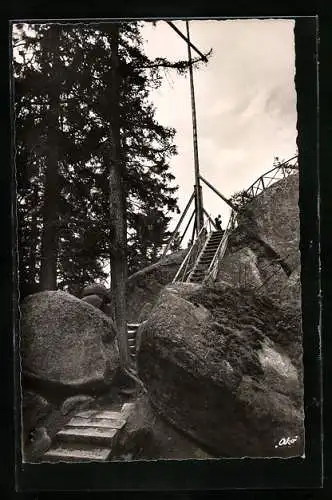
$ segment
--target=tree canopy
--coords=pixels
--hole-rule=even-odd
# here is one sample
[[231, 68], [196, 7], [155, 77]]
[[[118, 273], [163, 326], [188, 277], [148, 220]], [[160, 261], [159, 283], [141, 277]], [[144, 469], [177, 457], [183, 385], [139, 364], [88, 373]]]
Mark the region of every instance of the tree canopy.
[[[111, 253], [112, 236], [109, 221], [109, 171], [110, 129], [112, 122], [112, 105], [111, 23], [85, 24], [16, 24], [13, 32], [16, 162], [18, 198], [20, 279], [24, 283], [39, 283], [44, 268], [49, 268], [50, 260], [55, 268], [57, 286], [75, 293], [92, 281], [105, 279], [104, 265]], [[183, 74], [189, 64], [185, 61], [171, 62], [161, 58], [150, 60], [144, 53], [139, 21], [121, 23], [119, 43], [120, 101], [120, 113], [121, 161], [124, 165], [123, 190], [127, 206], [128, 248], [129, 274], [153, 262], [159, 257], [162, 246], [169, 235], [168, 227], [172, 214], [178, 212], [175, 180], [170, 170], [170, 160], [177, 153], [174, 142], [175, 130], [161, 125], [156, 120], [154, 107], [150, 100], [150, 92], [160, 86], [162, 78], [161, 68], [171, 68]]]

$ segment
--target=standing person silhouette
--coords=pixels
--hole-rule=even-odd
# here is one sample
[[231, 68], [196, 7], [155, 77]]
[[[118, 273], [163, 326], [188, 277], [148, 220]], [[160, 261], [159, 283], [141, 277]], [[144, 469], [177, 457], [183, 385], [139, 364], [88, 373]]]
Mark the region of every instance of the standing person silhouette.
[[221, 231], [222, 229], [222, 222], [220, 214], [215, 218], [215, 226], [217, 231]]

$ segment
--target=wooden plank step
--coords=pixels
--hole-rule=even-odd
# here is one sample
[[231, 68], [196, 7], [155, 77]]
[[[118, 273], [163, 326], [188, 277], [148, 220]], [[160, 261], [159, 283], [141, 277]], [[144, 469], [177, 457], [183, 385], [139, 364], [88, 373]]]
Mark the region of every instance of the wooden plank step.
[[66, 427], [95, 427], [113, 429], [120, 429], [124, 426], [126, 422], [121, 418], [114, 419], [108, 418], [92, 418], [88, 419], [79, 417], [73, 417], [66, 425]]
[[90, 461], [105, 462], [109, 457], [111, 452], [111, 448], [99, 447], [88, 447], [82, 448], [82, 446], [69, 445], [67, 446], [59, 445], [59, 446], [52, 448], [46, 452], [43, 456], [43, 461]]
[[118, 429], [107, 428], [101, 427], [81, 427], [66, 427], [62, 429], [56, 434], [56, 438], [61, 441], [78, 442], [92, 443], [101, 444], [106, 444], [109, 448], [113, 439], [117, 433]]

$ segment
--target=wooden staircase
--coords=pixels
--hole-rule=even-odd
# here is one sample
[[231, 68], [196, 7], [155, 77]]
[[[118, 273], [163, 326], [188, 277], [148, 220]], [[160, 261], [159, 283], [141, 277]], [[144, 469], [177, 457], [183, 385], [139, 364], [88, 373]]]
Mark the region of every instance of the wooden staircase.
[[224, 230], [218, 230], [211, 233], [198, 257], [195, 265], [192, 271], [189, 276], [188, 281], [192, 283], [202, 283], [214, 257], [219, 247], [221, 241], [224, 234]]
[[83, 461], [106, 462], [111, 456], [120, 434], [126, 423], [126, 420], [133, 406], [133, 403], [125, 403], [122, 407], [121, 411], [97, 410], [90, 410], [78, 412], [56, 435], [51, 447], [42, 457], [42, 462], [79, 462]]

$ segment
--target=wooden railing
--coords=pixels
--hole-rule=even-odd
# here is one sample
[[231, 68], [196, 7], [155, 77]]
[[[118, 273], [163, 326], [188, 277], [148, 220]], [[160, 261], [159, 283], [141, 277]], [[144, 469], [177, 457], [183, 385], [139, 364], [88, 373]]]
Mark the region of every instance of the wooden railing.
[[[277, 181], [287, 177], [292, 174], [298, 169], [298, 165], [297, 161], [298, 157], [297, 155], [274, 167], [270, 170], [259, 177], [244, 193], [246, 193], [248, 202], [249, 202], [267, 188]], [[212, 219], [208, 216], [208, 222], [204, 225], [195, 242], [190, 249], [173, 280], [173, 283], [177, 281], [186, 281], [193, 270], [199, 255], [207, 239], [208, 232], [207, 228], [209, 224], [209, 233], [213, 227], [211, 225]], [[234, 206], [231, 213], [225, 232], [211, 263], [208, 270], [204, 283], [216, 281], [221, 262], [226, 252], [229, 237], [232, 232], [238, 225], [237, 216], [237, 211]], [[203, 178], [202, 180], [207, 183]]]
[[227, 247], [229, 237], [231, 233], [234, 229], [236, 224], [236, 212], [232, 211], [225, 231], [214, 256], [209, 267], [206, 278], [204, 279], [204, 283], [213, 282], [216, 280], [218, 273], [220, 264], [225, 254]]
[[187, 254], [173, 280], [173, 283], [178, 282], [185, 282], [188, 278], [194, 267], [198, 257], [206, 241], [208, 232], [207, 229], [207, 224], [205, 224], [198, 235], [194, 243]]

